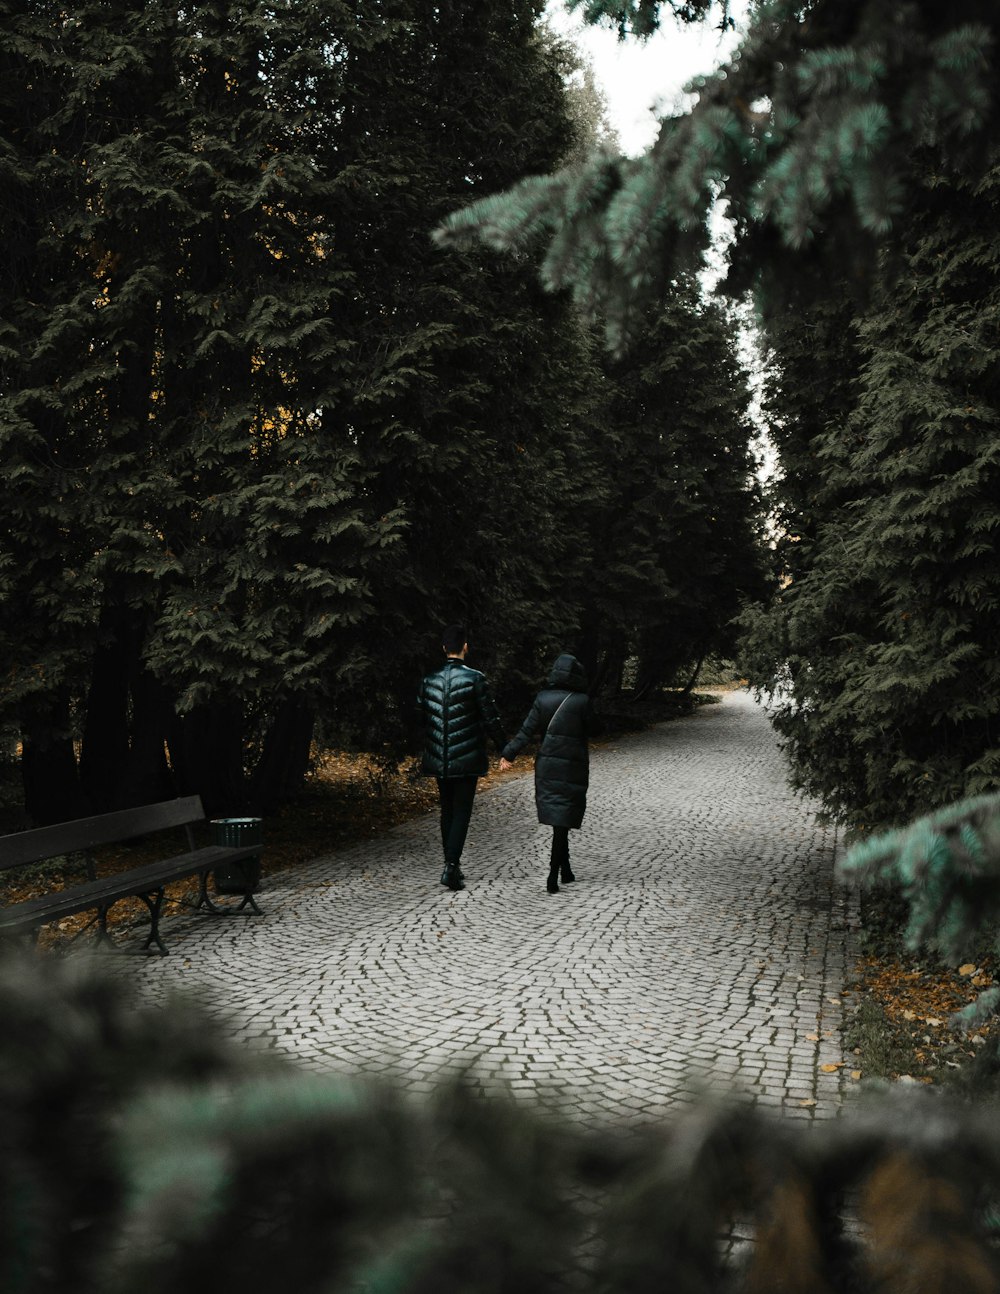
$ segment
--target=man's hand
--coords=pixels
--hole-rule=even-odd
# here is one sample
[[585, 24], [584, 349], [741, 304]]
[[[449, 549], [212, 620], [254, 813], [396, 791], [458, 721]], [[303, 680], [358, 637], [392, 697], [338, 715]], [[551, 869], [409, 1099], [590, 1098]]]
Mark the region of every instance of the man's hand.
[[499, 764], [500, 771], [506, 771], [512, 768], [513, 764], [505, 758], [501, 757]]

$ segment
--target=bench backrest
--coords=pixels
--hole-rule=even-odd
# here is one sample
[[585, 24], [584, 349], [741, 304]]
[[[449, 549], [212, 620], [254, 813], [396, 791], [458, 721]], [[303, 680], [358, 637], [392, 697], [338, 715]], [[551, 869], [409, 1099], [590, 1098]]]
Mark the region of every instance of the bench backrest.
[[190, 825], [204, 820], [204, 810], [199, 796], [191, 796], [71, 821], [17, 833], [0, 838], [0, 870], [87, 850], [106, 844], [121, 842], [132, 838], [172, 827]]

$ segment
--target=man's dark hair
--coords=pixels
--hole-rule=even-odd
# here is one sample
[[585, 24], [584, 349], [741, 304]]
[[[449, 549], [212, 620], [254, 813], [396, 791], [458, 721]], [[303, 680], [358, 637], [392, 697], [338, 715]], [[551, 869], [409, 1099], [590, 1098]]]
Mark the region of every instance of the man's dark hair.
[[445, 627], [441, 636], [441, 643], [447, 654], [459, 654], [467, 641], [467, 631], [463, 625], [453, 624]]

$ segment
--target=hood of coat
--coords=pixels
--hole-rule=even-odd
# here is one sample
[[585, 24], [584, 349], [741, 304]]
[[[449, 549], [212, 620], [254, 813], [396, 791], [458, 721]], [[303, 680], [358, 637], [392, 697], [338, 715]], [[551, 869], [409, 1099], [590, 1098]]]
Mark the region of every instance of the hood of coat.
[[582, 665], [575, 657], [568, 653], [562, 653], [556, 660], [548, 677], [547, 684], [551, 688], [567, 689], [571, 691], [584, 692], [588, 691], [588, 682], [586, 674]]

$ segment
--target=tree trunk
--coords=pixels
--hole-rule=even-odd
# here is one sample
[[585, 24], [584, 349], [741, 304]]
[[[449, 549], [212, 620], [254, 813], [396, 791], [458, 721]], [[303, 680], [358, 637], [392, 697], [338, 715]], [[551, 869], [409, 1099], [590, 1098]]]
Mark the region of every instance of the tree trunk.
[[261, 812], [269, 812], [293, 799], [301, 790], [308, 767], [315, 716], [312, 708], [302, 701], [286, 700], [280, 706], [266, 733], [260, 758], [251, 778], [251, 799]]
[[590, 694], [594, 696], [609, 690], [616, 693], [620, 691], [621, 679], [624, 667], [624, 657], [620, 651], [608, 651], [601, 657], [600, 662], [592, 679]]
[[171, 698], [161, 683], [141, 666], [132, 681], [131, 696], [130, 752], [119, 790], [121, 801], [126, 806], [154, 803], [177, 795], [176, 785], [167, 759], [165, 742], [172, 715]]
[[647, 699], [661, 687], [665, 673], [662, 662], [654, 657], [641, 660], [637, 671], [636, 685], [633, 694], [633, 700], [640, 701]]
[[595, 695], [599, 685], [600, 661], [600, 640], [597, 626], [593, 618], [588, 615], [585, 619], [585, 623], [577, 644], [577, 655], [587, 675], [590, 694]]
[[119, 798], [119, 789], [129, 758], [128, 705], [134, 634], [130, 630], [131, 613], [127, 609], [106, 607], [102, 611], [87, 698], [80, 757], [80, 779], [94, 812], [108, 812], [124, 807]]
[[32, 826], [38, 827], [89, 816], [92, 811], [80, 781], [69, 718], [70, 708], [68, 695], [61, 693], [22, 721], [22, 750], [21, 767], [25, 808]]
[[244, 772], [244, 727], [242, 709], [234, 703], [210, 702], [184, 715], [174, 717], [170, 724], [168, 741], [171, 761], [179, 795], [199, 794], [208, 817], [243, 816], [251, 811], [249, 789]]
[[699, 657], [690, 678], [681, 691], [685, 696], [691, 693], [697, 680], [701, 668], [704, 662], [706, 653], [703, 651]]
[[106, 812], [170, 798], [175, 792], [164, 746], [170, 710], [169, 699], [161, 685], [145, 669], [142, 662], [144, 631], [142, 616], [127, 608], [107, 608], [102, 612], [100, 641], [95, 653], [87, 702], [80, 763], [81, 781], [95, 812]]
[[678, 669], [685, 663], [685, 659], [678, 659], [676, 639], [667, 626], [650, 626], [643, 633], [639, 644], [637, 676], [633, 695], [635, 700], [645, 700], [665, 685], [674, 681]]

